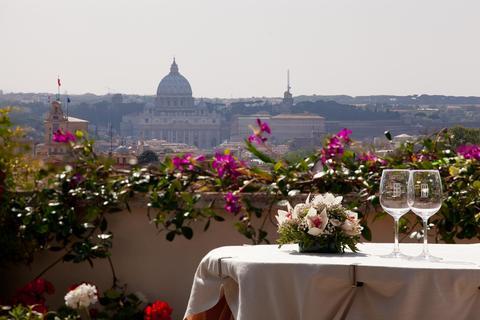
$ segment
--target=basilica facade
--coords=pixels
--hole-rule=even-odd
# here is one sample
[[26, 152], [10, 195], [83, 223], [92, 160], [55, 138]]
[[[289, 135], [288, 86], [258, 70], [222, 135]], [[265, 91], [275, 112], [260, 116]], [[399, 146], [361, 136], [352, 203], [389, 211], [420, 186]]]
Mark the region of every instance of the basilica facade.
[[123, 117], [121, 125], [122, 135], [127, 136], [131, 136], [146, 140], [153, 139], [157, 139], [175, 143], [181, 143], [202, 148], [212, 148], [221, 143], [222, 135], [222, 126], [223, 116], [211, 106], [201, 102], [196, 104], [193, 97], [191, 87], [189, 82], [184, 76], [180, 74], [178, 65], [174, 59], [169, 72], [159, 83], [156, 96], [155, 103], [146, 105], [143, 112], [135, 115], [128, 115]]

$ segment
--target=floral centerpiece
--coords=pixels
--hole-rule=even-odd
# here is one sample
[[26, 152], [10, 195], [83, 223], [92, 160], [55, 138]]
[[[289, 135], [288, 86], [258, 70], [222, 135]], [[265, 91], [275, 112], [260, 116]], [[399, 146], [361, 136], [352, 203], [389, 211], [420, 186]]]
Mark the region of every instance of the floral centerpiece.
[[347, 209], [340, 204], [344, 198], [340, 196], [336, 197], [330, 193], [314, 196], [312, 200], [308, 197], [305, 203], [296, 204], [294, 208], [287, 202], [287, 211], [283, 210], [279, 210], [277, 215], [279, 239], [277, 240], [279, 244], [298, 243], [300, 252], [339, 253], [343, 253], [348, 246], [353, 252], [358, 251], [356, 245], [359, 241], [362, 228], [356, 212]]

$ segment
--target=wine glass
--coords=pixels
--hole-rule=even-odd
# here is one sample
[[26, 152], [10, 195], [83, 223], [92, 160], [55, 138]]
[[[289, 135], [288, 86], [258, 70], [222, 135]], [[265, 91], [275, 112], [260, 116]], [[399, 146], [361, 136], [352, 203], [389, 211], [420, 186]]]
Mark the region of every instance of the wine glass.
[[383, 169], [380, 185], [380, 203], [384, 211], [385, 211], [394, 218], [394, 227], [395, 239], [393, 252], [382, 257], [393, 258], [397, 258], [408, 257], [399, 251], [398, 229], [398, 223], [400, 218], [410, 210], [408, 202], [408, 195], [407, 188], [410, 175], [410, 171], [406, 169]]
[[423, 250], [421, 254], [418, 258], [424, 260], [437, 261], [443, 259], [429, 255], [428, 248], [428, 236], [427, 232], [428, 226], [428, 219], [436, 213], [438, 212], [442, 204], [442, 183], [439, 171], [437, 170], [412, 170], [408, 186], [408, 202], [411, 210], [418, 216], [422, 218], [423, 222]]

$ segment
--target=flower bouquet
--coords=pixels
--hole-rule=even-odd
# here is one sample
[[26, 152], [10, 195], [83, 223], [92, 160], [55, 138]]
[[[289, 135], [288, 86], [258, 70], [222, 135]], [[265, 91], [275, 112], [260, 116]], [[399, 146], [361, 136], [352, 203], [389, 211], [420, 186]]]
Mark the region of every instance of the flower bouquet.
[[356, 245], [359, 241], [362, 228], [358, 219], [357, 213], [344, 208], [341, 204], [343, 197], [336, 197], [330, 193], [314, 196], [312, 200], [308, 197], [305, 203], [297, 204], [294, 208], [287, 202], [287, 211], [283, 210], [279, 210], [277, 215], [279, 239], [277, 240], [280, 245], [290, 243], [298, 243], [300, 252], [335, 253], [343, 253], [348, 246], [353, 252], [358, 251]]

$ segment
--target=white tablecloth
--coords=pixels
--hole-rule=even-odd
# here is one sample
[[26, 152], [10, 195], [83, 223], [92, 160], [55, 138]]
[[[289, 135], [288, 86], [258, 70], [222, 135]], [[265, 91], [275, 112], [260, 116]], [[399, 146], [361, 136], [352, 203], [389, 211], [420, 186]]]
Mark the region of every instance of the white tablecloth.
[[[185, 317], [208, 310], [216, 304], [223, 293], [236, 320], [351, 319], [480, 319], [480, 244], [433, 244], [429, 246], [432, 254], [445, 259], [440, 263], [382, 258], [378, 256], [392, 251], [392, 244], [359, 244], [360, 253], [346, 253], [342, 255], [322, 254], [300, 254], [296, 245], [285, 245], [280, 248], [276, 245], [242, 246], [231, 246], [214, 249], [203, 258], [196, 272]], [[419, 254], [422, 248], [420, 244], [401, 244], [401, 252], [414, 256]], [[355, 273], [357, 283], [364, 286], [353, 286]]]

